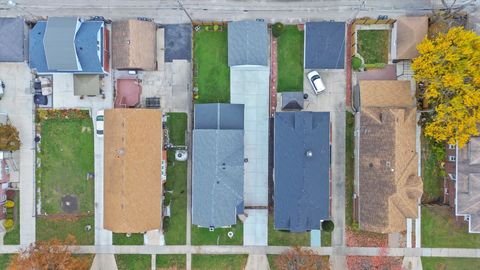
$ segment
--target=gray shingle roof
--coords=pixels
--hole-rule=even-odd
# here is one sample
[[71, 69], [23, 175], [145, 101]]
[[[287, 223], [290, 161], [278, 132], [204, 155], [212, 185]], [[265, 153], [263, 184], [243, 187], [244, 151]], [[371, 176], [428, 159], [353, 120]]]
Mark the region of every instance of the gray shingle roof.
[[305, 28], [305, 46], [304, 63], [305, 69], [344, 69], [345, 37], [345, 22], [307, 22]]
[[255, 65], [268, 66], [268, 44], [269, 40], [267, 28], [267, 24], [265, 22], [253, 21], [237, 21], [228, 23], [228, 62], [229, 66], [244, 65]]
[[24, 37], [25, 24], [23, 18], [0, 18], [0, 36], [2, 37], [0, 40], [0, 62], [21, 62], [25, 60], [24, 48], [25, 36]]
[[243, 213], [244, 155], [243, 105], [227, 104], [202, 104], [195, 106], [195, 119], [193, 135], [192, 196], [192, 224], [204, 227], [222, 227], [236, 224], [237, 214]]
[[329, 175], [330, 163], [330, 114], [326, 112], [279, 112], [275, 114], [274, 132], [274, 217], [275, 229], [284, 230], [289, 230], [293, 232], [302, 232], [320, 228], [320, 220], [330, 220], [330, 214], [330, 179]]
[[47, 64], [49, 69], [54, 70], [79, 70], [80, 68], [75, 47], [75, 38], [77, 31], [77, 25], [79, 22], [77, 17], [48, 17], [46, 31], [44, 37], [44, 45]]
[[303, 92], [283, 92], [281, 93], [282, 103], [282, 110], [286, 111], [301, 110], [302, 110], [304, 105], [304, 101]]

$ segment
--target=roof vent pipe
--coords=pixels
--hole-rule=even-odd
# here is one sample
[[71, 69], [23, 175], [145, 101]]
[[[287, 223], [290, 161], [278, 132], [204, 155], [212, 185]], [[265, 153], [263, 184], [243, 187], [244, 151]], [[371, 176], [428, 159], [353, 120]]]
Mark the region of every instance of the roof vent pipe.
[[310, 158], [311, 157], [313, 156], [313, 152], [311, 150], [307, 150], [305, 153], [306, 157]]

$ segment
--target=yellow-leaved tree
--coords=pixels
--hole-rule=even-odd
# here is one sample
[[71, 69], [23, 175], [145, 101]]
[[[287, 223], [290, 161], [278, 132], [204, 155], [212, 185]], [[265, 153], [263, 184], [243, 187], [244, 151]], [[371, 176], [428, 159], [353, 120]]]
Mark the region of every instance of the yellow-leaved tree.
[[477, 126], [480, 122], [480, 38], [475, 32], [466, 30], [462, 27], [456, 27], [450, 29], [446, 34], [441, 33], [433, 39], [426, 38], [417, 46], [420, 56], [414, 59], [412, 65], [414, 72], [414, 78], [419, 82], [425, 83], [425, 90], [422, 94], [424, 101], [434, 109], [431, 121], [426, 124], [425, 134], [438, 142], [458, 143], [460, 147], [466, 144], [472, 136], [480, 135]]

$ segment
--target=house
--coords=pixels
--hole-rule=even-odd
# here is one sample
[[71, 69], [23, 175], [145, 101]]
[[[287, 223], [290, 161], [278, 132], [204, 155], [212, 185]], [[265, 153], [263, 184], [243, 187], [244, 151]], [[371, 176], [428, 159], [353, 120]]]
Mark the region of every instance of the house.
[[326, 112], [277, 112], [275, 116], [274, 129], [274, 225], [276, 230], [287, 230], [293, 232], [303, 232], [313, 230], [319, 230], [323, 220], [330, 220], [330, 148], [331, 144], [330, 131], [330, 113]]
[[228, 63], [229, 67], [243, 65], [251, 65], [268, 66], [269, 58], [269, 36], [266, 22], [256, 21], [236, 21], [228, 23]]
[[455, 190], [449, 192], [455, 192], [455, 212], [457, 216], [464, 216], [468, 221], [470, 233], [480, 233], [480, 137], [472, 137], [466, 146], [460, 149], [456, 148], [457, 154], [455, 158], [451, 155], [446, 157], [451, 160], [449, 161], [455, 160], [456, 166], [456, 171], [455, 175], [448, 175], [456, 180]]
[[162, 141], [163, 134], [162, 125], [162, 114], [160, 110], [150, 109], [111, 109], [105, 110], [104, 147], [104, 228], [117, 233], [140, 233], [152, 230], [162, 230], [162, 195], [163, 190], [162, 171], [161, 167], [163, 146]]
[[360, 84], [360, 112], [356, 117], [359, 122], [358, 137], [359, 142], [358, 175], [358, 216], [360, 229], [380, 233], [386, 233], [401, 232], [406, 230], [406, 218], [418, 218], [418, 204], [423, 192], [423, 185], [422, 180], [418, 175], [418, 154], [416, 150], [416, 109], [409, 81], [402, 81], [362, 80]]
[[402, 60], [409, 60], [419, 56], [416, 46], [421, 43], [428, 33], [428, 16], [413, 16], [411, 17], [399, 17], [396, 21], [392, 30], [392, 37], [391, 58], [397, 61]]
[[25, 44], [26, 44], [25, 31], [26, 26], [23, 18], [18, 17], [16, 18], [0, 18], [0, 35], [2, 38], [0, 41], [0, 62], [22, 62], [26, 60], [25, 57], [26, 56], [25, 49], [26, 51]]
[[102, 74], [109, 72], [109, 45], [108, 38], [109, 32], [103, 21], [82, 21], [77, 17], [50, 17], [45, 21], [38, 21], [30, 31], [29, 36], [29, 57], [30, 67], [39, 73], [44, 74], [60, 72], [67, 73]]
[[156, 70], [156, 26], [154, 22], [131, 19], [130, 20], [118, 21], [114, 21], [112, 24], [112, 65], [114, 69], [149, 70], [147, 71]]
[[304, 39], [304, 69], [343, 69], [345, 60], [345, 22], [308, 22], [305, 24]]
[[244, 174], [244, 106], [237, 104], [196, 104], [194, 110], [194, 120], [192, 162], [192, 223], [201, 227], [219, 228], [235, 225], [237, 221], [237, 216], [244, 213], [244, 198], [243, 194]]

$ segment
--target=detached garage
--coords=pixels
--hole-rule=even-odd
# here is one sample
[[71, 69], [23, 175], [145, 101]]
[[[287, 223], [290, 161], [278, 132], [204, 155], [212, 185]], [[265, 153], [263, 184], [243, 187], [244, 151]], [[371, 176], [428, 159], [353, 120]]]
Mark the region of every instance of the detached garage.
[[305, 69], [343, 69], [345, 60], [345, 22], [307, 22], [305, 26], [305, 39], [304, 65]]

